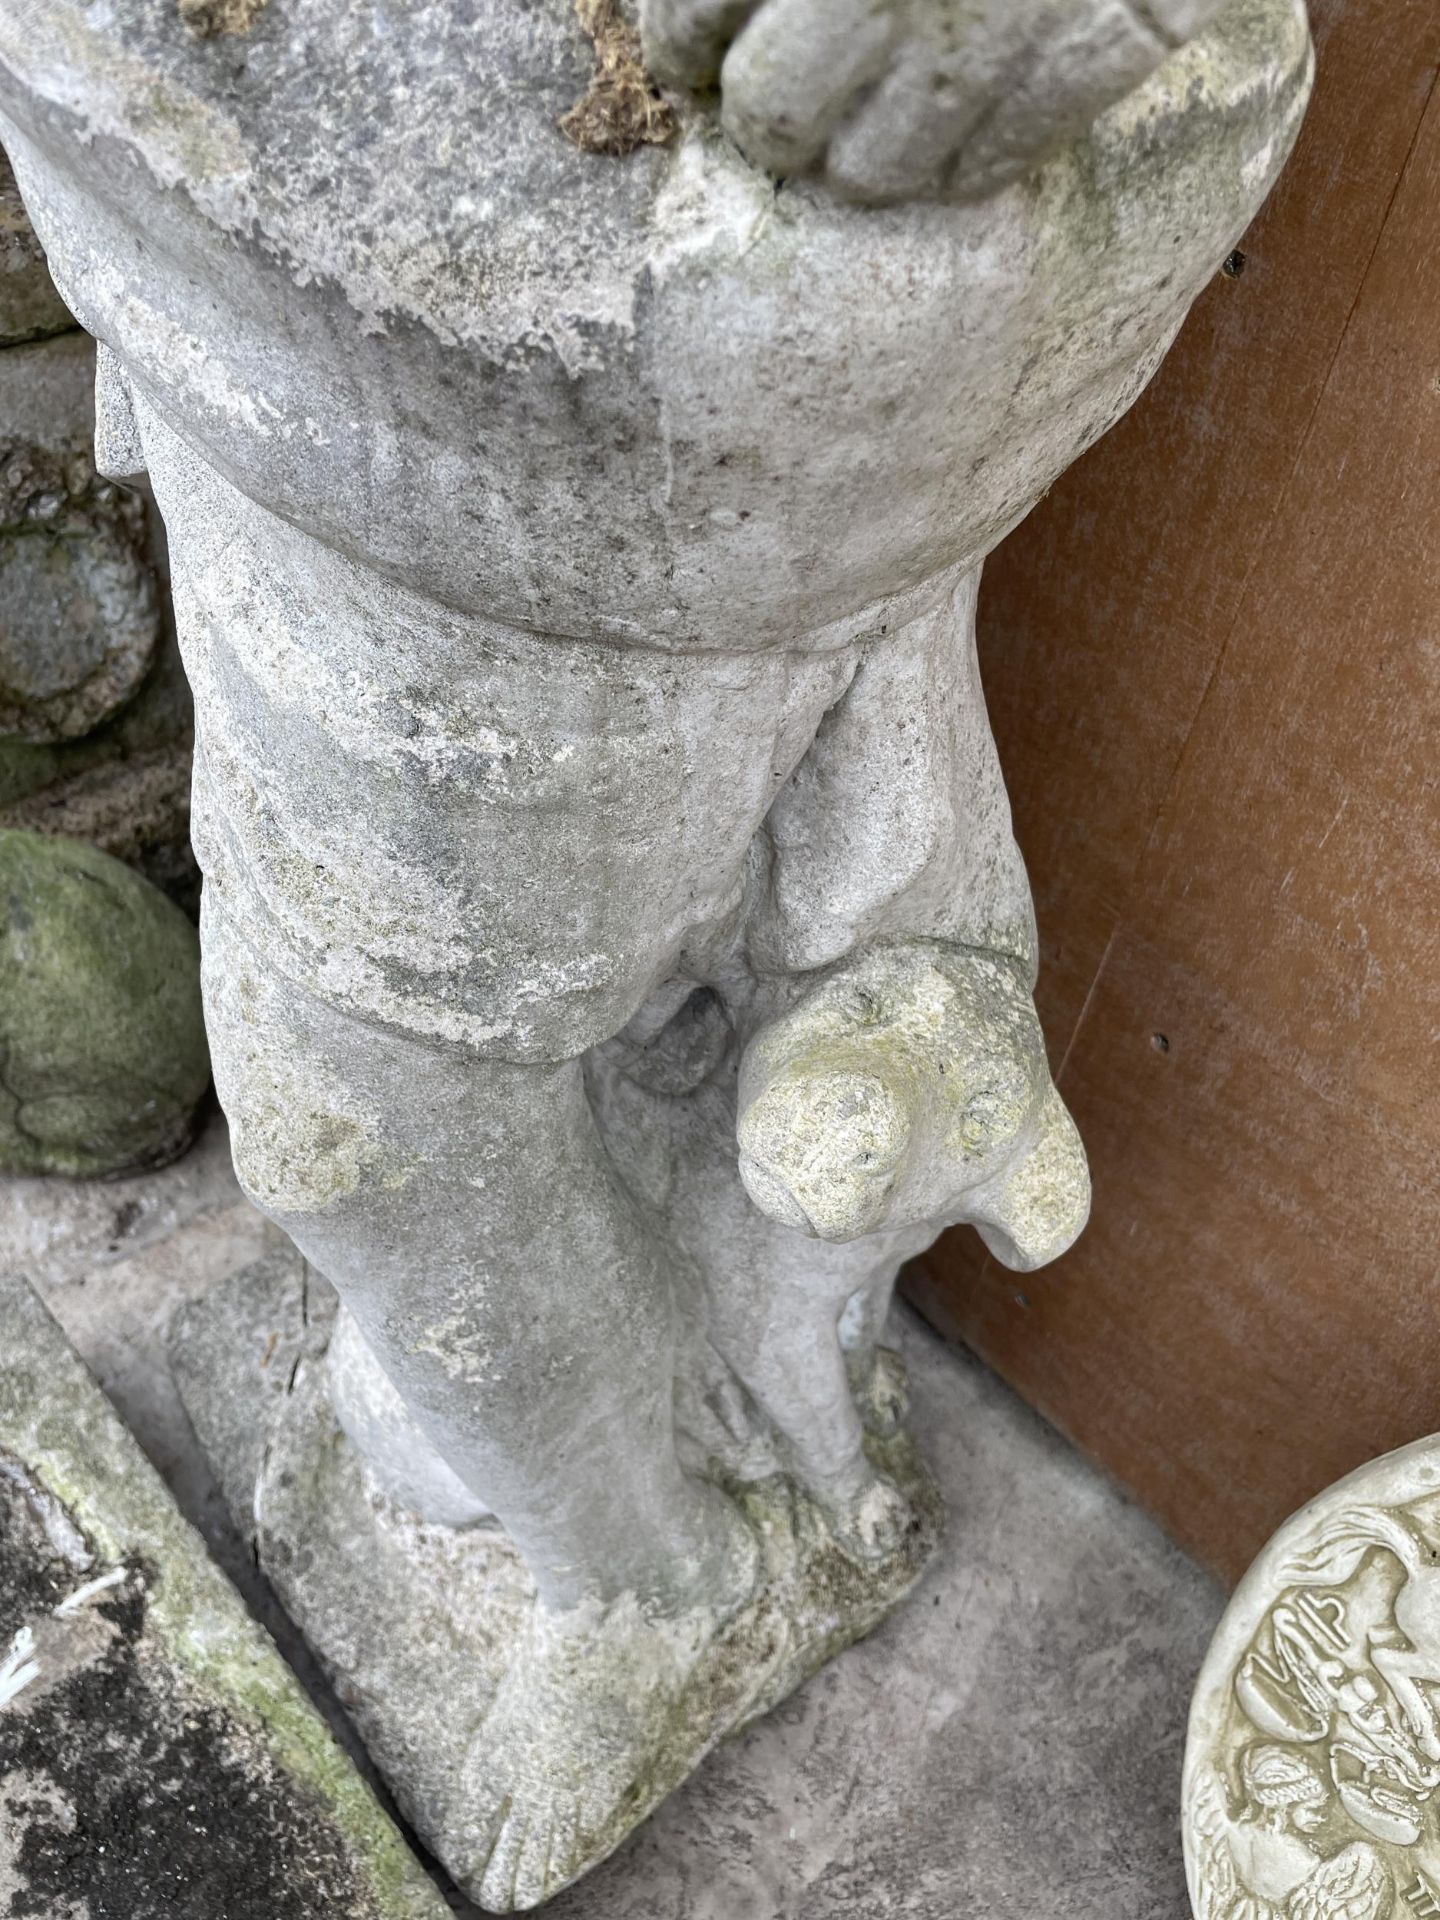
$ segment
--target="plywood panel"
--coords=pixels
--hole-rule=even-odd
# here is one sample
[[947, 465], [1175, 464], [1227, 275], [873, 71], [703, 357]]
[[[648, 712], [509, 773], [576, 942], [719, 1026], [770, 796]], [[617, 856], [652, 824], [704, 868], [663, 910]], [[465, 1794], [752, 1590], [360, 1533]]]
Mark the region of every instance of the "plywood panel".
[[[1082, 1029], [1067, 1088], [1094, 1159], [1101, 1198], [1084, 1249], [1048, 1273], [1018, 1278], [993, 1265], [961, 1290], [949, 1287], [943, 1257], [932, 1264], [922, 1303], [945, 1331], [961, 1334], [1123, 1481], [1180, 1539], [1226, 1576], [1235, 1577], [1278, 1521], [1321, 1487], [1373, 1454], [1440, 1427], [1440, 1324], [1435, 1285], [1434, 1197], [1440, 1178], [1433, 1141], [1395, 1137], [1363, 1103], [1342, 1120], [1331, 1103], [1307, 1097], [1249, 1017], [1174, 954], [1125, 932], [1116, 941]], [[1173, 1032], [1168, 1055], [1151, 1044], [1156, 1008]]]
[[1440, 8], [1431, 0], [1311, 0], [1319, 63], [1316, 95], [1293, 162], [1243, 247], [1245, 267], [1238, 277], [1217, 275], [1150, 391], [1131, 415], [1075, 469], [989, 563], [982, 598], [982, 654], [988, 698], [1035, 887], [1047, 962], [1040, 1002], [1053, 1045], [1063, 1054], [1254, 568], [1271, 547], [1270, 519], [1297, 457], [1350, 318], [1440, 61]]
[[913, 1283], [937, 1323], [971, 1342], [1218, 1569], [1233, 1576], [1295, 1503], [1365, 1456], [1440, 1425], [1440, 1289], [1434, 1284], [1440, 1195], [1440, 801], [1440, 102], [1440, 10], [1357, 0], [1318, 9], [1321, 87], [1296, 165], [1246, 245], [1247, 271], [1213, 289], [1154, 390], [1009, 544], [985, 600], [987, 682], [1036, 886], [1050, 969], [1041, 1005], [1097, 1178], [1096, 1218], [1083, 1244], [1051, 1273], [1015, 1283], [962, 1234], [948, 1236]]

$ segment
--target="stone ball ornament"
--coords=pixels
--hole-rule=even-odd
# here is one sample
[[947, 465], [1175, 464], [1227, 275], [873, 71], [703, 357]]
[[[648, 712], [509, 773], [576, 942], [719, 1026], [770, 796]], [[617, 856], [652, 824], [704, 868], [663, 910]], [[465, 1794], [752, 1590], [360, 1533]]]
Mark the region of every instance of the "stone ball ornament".
[[1203, 1667], [1192, 1704], [1184, 1773], [1184, 1843], [1194, 1920], [1428, 1920], [1440, 1910], [1440, 1439], [1433, 1436], [1371, 1462], [1319, 1495], [1279, 1530], [1245, 1577], [1228, 1606]]
[[[159, 611], [153, 576], [130, 538], [107, 522], [102, 499], [99, 517], [87, 513], [83, 524], [47, 525], [29, 518], [32, 508], [0, 530], [0, 736], [47, 744], [82, 737], [119, 708], [139, 686], [149, 666], [159, 631]], [[9, 472], [21, 471], [26, 456], [12, 451]], [[48, 490], [42, 497], [46, 505], [56, 496]], [[26, 485], [34, 476], [33, 465], [26, 470]]]
[[[327, 1672], [404, 1814], [468, 1895], [496, 1913], [537, 1906], [602, 1860], [711, 1753], [892, 1612], [923, 1576], [944, 1519], [882, 1333], [900, 1264], [960, 1221], [1020, 1271], [1061, 1256], [1089, 1212], [1084, 1150], [1051, 1076], [1034, 1010], [1038, 930], [979, 679], [973, 624], [984, 557], [1139, 393], [1283, 167], [1308, 100], [1313, 54], [1300, 0], [534, 0], [177, 0], [10, 0], [0, 13], [0, 134], [62, 296], [96, 340], [100, 471], [148, 476], [168, 533], [177, 629], [197, 715], [194, 802], [206, 1027], [240, 1181], [305, 1263], [275, 1297], [307, 1330], [283, 1389], [250, 1406], [245, 1304], [219, 1293], [178, 1334], [176, 1378], [256, 1559]], [[308, 1272], [331, 1283], [339, 1306], [311, 1315]]]
[[85, 737], [133, 698], [150, 669], [162, 629], [160, 600], [139, 496], [98, 475], [92, 462], [94, 344], [77, 331], [60, 338], [16, 346], [0, 355], [0, 740], [52, 745]]
[[53, 286], [41, 249], [23, 207], [8, 161], [0, 154], [0, 348], [54, 336], [73, 328], [75, 322]]
[[162, 1165], [186, 1148], [211, 1077], [198, 990], [198, 937], [184, 914], [150, 883], [117, 860], [80, 842], [15, 830], [0, 830], [0, 1174], [98, 1177]]

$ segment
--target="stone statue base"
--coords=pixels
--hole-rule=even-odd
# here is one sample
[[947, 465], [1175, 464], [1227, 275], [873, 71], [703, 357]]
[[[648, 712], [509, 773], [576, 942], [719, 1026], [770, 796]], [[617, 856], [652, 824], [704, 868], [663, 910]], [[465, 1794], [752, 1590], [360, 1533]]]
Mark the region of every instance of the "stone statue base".
[[[888, 1558], [865, 1562], [842, 1550], [823, 1511], [783, 1473], [729, 1486], [759, 1542], [759, 1574], [750, 1597], [719, 1627], [678, 1693], [665, 1699], [654, 1764], [614, 1808], [602, 1792], [595, 1825], [581, 1806], [537, 1866], [533, 1850], [496, 1848], [494, 1796], [486, 1791], [486, 1728], [504, 1677], [535, 1632], [535, 1588], [514, 1545], [492, 1522], [457, 1528], [423, 1522], [386, 1494], [337, 1424], [324, 1359], [335, 1317], [334, 1295], [287, 1252], [243, 1271], [182, 1316], [173, 1333], [174, 1366], [186, 1407], [236, 1520], [285, 1606], [320, 1659], [403, 1812], [467, 1892], [495, 1911], [538, 1904], [607, 1856], [723, 1740], [775, 1706], [837, 1653], [874, 1629], [916, 1585], [940, 1540], [943, 1503], [913, 1443], [895, 1417], [896, 1395], [873, 1414], [866, 1451], [908, 1498], [916, 1520]], [[576, 1641], [577, 1657], [604, 1668], [610, 1627], [599, 1615]], [[643, 1696], [652, 1676], [639, 1669], [622, 1683]]]

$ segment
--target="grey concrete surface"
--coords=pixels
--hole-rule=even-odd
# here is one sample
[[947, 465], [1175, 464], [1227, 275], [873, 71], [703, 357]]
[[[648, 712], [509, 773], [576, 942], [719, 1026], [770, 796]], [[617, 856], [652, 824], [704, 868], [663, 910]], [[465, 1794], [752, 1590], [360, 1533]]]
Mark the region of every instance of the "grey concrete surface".
[[191, 1519], [231, 1575], [244, 1577], [246, 1556], [230, 1551], [226, 1512], [199, 1455], [165, 1359], [164, 1330], [174, 1310], [226, 1275], [260, 1257], [282, 1238], [242, 1197], [230, 1168], [228, 1132], [217, 1113], [186, 1157], [158, 1173], [94, 1182], [15, 1178], [0, 1185], [0, 1271], [22, 1271], [47, 1304]]
[[851, 1650], [777, 1713], [717, 1755], [609, 1862], [551, 1906], [558, 1920], [903, 1920], [1187, 1920], [1177, 1806], [1189, 1690], [1222, 1605], [1222, 1593], [1133, 1506], [971, 1356], [948, 1348], [908, 1313], [900, 1329], [914, 1394], [912, 1424], [948, 1501], [951, 1534], [924, 1586], [868, 1642]]
[[[867, 1642], [844, 1656], [775, 1715], [717, 1753], [615, 1857], [547, 1909], [561, 1920], [996, 1920], [1186, 1920], [1178, 1824], [1181, 1753], [1188, 1696], [1223, 1595], [1111, 1486], [971, 1357], [946, 1347], [910, 1316], [899, 1329], [912, 1377], [915, 1426], [951, 1511], [949, 1541], [918, 1595]], [[191, 1514], [227, 1562], [242, 1558], [192, 1441], [168, 1372], [162, 1335], [169, 1312], [275, 1244], [275, 1234], [240, 1197], [227, 1170], [225, 1129], [218, 1118], [189, 1158], [155, 1176], [104, 1185], [11, 1181], [0, 1199], [0, 1266], [23, 1264]], [[281, 1623], [251, 1585], [251, 1604]]]

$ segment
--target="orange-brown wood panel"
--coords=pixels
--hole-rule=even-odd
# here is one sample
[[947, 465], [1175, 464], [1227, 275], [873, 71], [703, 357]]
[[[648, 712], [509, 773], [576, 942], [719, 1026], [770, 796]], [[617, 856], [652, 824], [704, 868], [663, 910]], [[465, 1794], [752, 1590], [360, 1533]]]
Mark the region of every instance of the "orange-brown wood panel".
[[1053, 1045], [1063, 1054], [1254, 567], [1270, 552], [1269, 523], [1313, 416], [1356, 301], [1440, 61], [1440, 7], [1432, 0], [1311, 0], [1319, 66], [1315, 98], [1291, 166], [1243, 247], [1245, 266], [1237, 278], [1218, 274], [1142, 404], [1076, 468], [988, 565], [981, 608], [986, 690], [1035, 884], [1046, 962], [1040, 1002]]
[[1321, 59], [1316, 101], [1291, 172], [1245, 242], [1245, 271], [1213, 286], [1150, 394], [995, 557], [982, 607], [987, 685], [1039, 906], [1047, 966], [1041, 1001], [1062, 1084], [1092, 1151], [1097, 1210], [1087, 1237], [1055, 1270], [1016, 1283], [966, 1234], [951, 1234], [911, 1276], [911, 1293], [942, 1328], [969, 1341], [1217, 1569], [1233, 1576], [1294, 1505], [1360, 1459], [1440, 1425], [1440, 1048], [1440, 96], [1440, 8], [1391, 0], [1350, 0], [1313, 8]]

